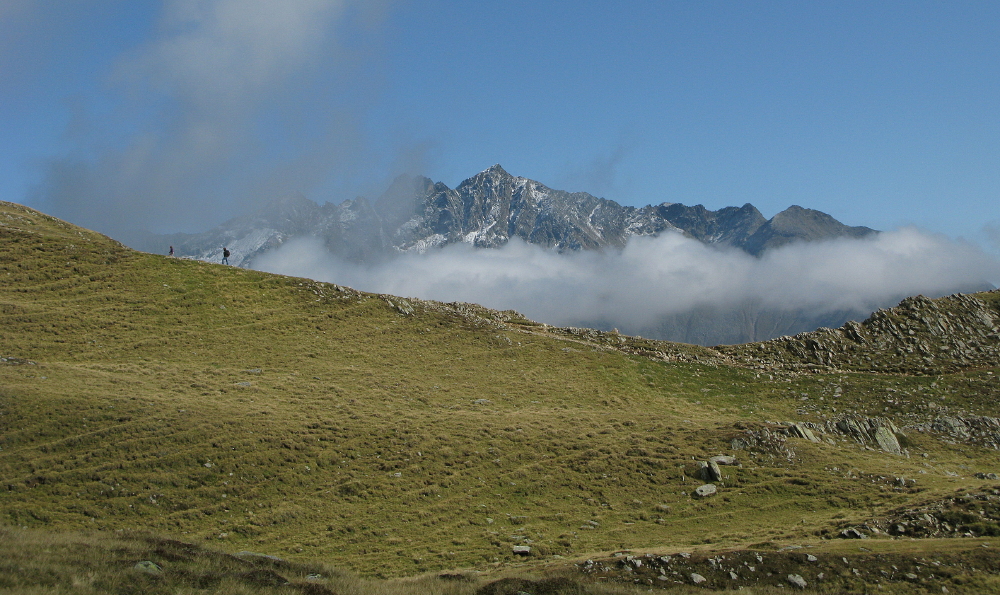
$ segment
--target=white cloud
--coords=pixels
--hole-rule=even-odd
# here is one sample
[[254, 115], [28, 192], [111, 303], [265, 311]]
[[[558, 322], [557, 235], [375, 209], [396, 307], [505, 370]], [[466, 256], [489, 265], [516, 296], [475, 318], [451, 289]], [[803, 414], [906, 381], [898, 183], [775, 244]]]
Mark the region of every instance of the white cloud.
[[719, 249], [673, 233], [632, 239], [623, 251], [558, 253], [514, 240], [502, 249], [476, 249], [461, 243], [422, 254], [406, 254], [378, 265], [367, 267], [347, 263], [330, 255], [316, 238], [293, 240], [256, 261], [255, 266], [264, 270], [334, 282], [369, 291], [436, 300], [476, 302], [497, 309], [516, 309], [536, 320], [558, 325], [578, 325], [596, 321], [634, 332], [656, 326], [663, 317], [687, 314], [699, 308], [733, 309], [747, 303], [793, 311], [807, 311], [816, 316], [850, 310], [869, 311], [913, 294], [936, 296], [962, 289], [981, 288], [987, 280], [1000, 277], [1000, 262], [973, 245], [908, 228], [866, 238], [792, 244], [771, 250], [759, 259], [735, 249]]
[[136, 56], [123, 64], [126, 77], [151, 78], [151, 83], [178, 99], [189, 102], [195, 111], [225, 118], [230, 110], [240, 112], [257, 103], [277, 84], [316, 57], [333, 21], [343, 12], [349, 3], [345, 0], [215, 0], [172, 0], [166, 4], [162, 36], [139, 51]]
[[[362, 135], [352, 133], [363, 119], [363, 107], [351, 99], [363, 95], [372, 81], [359, 79], [355, 68], [366, 52], [363, 46], [346, 53], [340, 39], [347, 28], [365, 29], [364, 15], [382, 0], [164, 0], [158, 27], [148, 40], [118, 59], [98, 104], [109, 112], [84, 114], [101, 125], [76, 126], [82, 132], [69, 138], [73, 150], [50, 161], [42, 183], [31, 198], [40, 208], [71, 221], [112, 234], [139, 228], [163, 231], [221, 221], [254, 205], [259, 200], [295, 191], [304, 192], [335, 177], [346, 177], [363, 153]], [[115, 119], [115, 126], [103, 125], [106, 119]]]

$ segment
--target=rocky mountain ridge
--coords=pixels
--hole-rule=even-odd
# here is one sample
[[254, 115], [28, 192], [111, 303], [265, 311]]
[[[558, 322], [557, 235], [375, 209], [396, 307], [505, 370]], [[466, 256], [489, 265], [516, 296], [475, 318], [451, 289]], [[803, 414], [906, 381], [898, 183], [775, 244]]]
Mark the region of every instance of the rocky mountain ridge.
[[648, 236], [668, 232], [682, 233], [705, 243], [737, 247], [755, 255], [789, 242], [842, 237], [863, 237], [877, 232], [866, 227], [848, 227], [823, 212], [793, 206], [768, 220], [751, 204], [712, 211], [701, 205], [691, 206], [669, 202], [637, 208], [582, 192], [557, 191], [531, 179], [511, 175], [496, 164], [452, 188], [424, 177], [400, 176], [375, 202], [362, 198], [322, 206], [302, 196], [289, 196], [273, 201], [252, 214], [238, 217], [200, 234], [149, 235], [125, 240], [131, 247], [161, 253], [166, 245], [173, 245], [178, 255], [213, 261], [220, 260], [223, 245], [231, 249], [230, 263], [251, 268], [255, 258], [294, 237], [312, 236], [321, 238], [329, 252], [355, 263], [373, 263], [400, 252], [421, 251], [461, 242], [484, 248], [500, 248], [513, 238], [559, 251], [622, 248], [632, 236]]
[[718, 351], [764, 369], [792, 367], [802, 369], [867, 371], [918, 374], [937, 374], [965, 368], [993, 366], [1000, 358], [1000, 289], [971, 295], [957, 294], [932, 300], [920, 295], [904, 299], [896, 307], [878, 310], [862, 322], [849, 321], [837, 329], [825, 328], [747, 345], [721, 346]]

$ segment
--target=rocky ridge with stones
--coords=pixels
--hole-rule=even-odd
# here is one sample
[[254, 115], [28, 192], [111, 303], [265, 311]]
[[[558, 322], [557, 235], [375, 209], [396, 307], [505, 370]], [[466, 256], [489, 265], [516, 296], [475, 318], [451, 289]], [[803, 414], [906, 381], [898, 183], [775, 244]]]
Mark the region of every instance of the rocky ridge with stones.
[[572, 569], [594, 581], [668, 588], [683, 585], [693, 585], [713, 590], [736, 590], [758, 587], [803, 589], [818, 588], [825, 592], [866, 592], [875, 585], [907, 584], [926, 592], [947, 593], [966, 582], [969, 576], [1000, 576], [1000, 549], [991, 547], [977, 548], [970, 552], [953, 553], [941, 552], [925, 558], [917, 558], [911, 555], [884, 552], [878, 553], [862, 550], [845, 554], [811, 551], [809, 546], [790, 545], [779, 549], [746, 549], [717, 552], [634, 553], [630, 551], [621, 551], [607, 557], [589, 559], [575, 565]]
[[[963, 490], [953, 496], [899, 508], [859, 525], [846, 526], [839, 532], [842, 537], [862, 539], [881, 534], [897, 537], [920, 538], [965, 537], [1000, 537], [1000, 485], [987, 485], [977, 490]], [[984, 476], [997, 474], [978, 474]]]
[[715, 347], [717, 351], [758, 369], [790, 368], [805, 371], [833, 371], [842, 370], [920, 374], [937, 374], [966, 368], [996, 365], [1000, 358], [1000, 289], [971, 295], [959, 294], [936, 299], [917, 296], [904, 299], [898, 306], [877, 311], [863, 322], [850, 321], [837, 329], [822, 328], [818, 330], [751, 344]]

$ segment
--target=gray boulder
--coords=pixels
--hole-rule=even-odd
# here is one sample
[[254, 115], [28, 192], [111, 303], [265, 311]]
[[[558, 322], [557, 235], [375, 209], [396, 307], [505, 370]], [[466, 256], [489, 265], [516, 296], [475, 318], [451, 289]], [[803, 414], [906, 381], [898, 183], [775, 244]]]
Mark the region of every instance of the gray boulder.
[[888, 452], [895, 454], [901, 454], [901, 447], [895, 435], [885, 426], [878, 426], [874, 433], [874, 438], [879, 447]]
[[714, 462], [718, 465], [725, 465], [732, 466], [737, 465], [737, 460], [734, 456], [726, 455], [716, 455], [709, 459], [710, 462]]
[[701, 462], [699, 473], [700, 478], [706, 481], [711, 482], [721, 481], [723, 476], [718, 464], [714, 461], [710, 460]]
[[706, 484], [696, 488], [694, 493], [696, 497], [701, 498], [706, 498], [715, 495], [717, 492], [717, 487], [713, 484]]

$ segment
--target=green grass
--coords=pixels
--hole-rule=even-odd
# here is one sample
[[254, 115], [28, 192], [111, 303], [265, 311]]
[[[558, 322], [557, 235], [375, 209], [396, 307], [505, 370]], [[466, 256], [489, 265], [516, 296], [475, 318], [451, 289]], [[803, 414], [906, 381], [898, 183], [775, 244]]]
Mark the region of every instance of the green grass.
[[[135, 252], [103, 237], [7, 202], [0, 206], [0, 357], [0, 395], [0, 524], [23, 531], [145, 532], [232, 552], [249, 549], [303, 563], [329, 564], [368, 577], [404, 577], [450, 569], [528, 568], [628, 549], [745, 547], [751, 544], [817, 542], [847, 523], [862, 523], [896, 508], [983, 486], [973, 473], [1000, 470], [998, 451], [973, 444], [949, 444], [933, 434], [907, 431], [908, 459], [838, 439], [834, 444], [787, 439], [792, 455], [731, 450], [730, 440], [769, 421], [823, 421], [848, 412], [894, 418], [898, 425], [922, 422], [942, 411], [998, 416], [996, 367], [931, 377], [856, 373], [802, 374], [720, 364], [726, 359], [709, 349], [599, 334], [576, 334], [481, 308], [367, 294], [325, 283]], [[718, 497], [693, 500], [695, 460], [726, 453], [738, 455], [743, 467], [729, 467]], [[890, 479], [900, 476], [917, 479], [916, 489], [895, 490]], [[512, 545], [531, 544], [533, 557], [515, 557]]]

